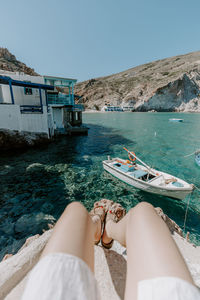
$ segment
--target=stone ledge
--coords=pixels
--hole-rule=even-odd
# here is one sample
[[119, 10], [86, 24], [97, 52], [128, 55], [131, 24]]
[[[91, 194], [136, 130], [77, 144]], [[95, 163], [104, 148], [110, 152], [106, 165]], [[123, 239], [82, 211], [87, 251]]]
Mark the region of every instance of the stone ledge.
[[[21, 248], [17, 254], [0, 263], [0, 272], [1, 276], [0, 281], [0, 300], [4, 299], [7, 300], [20, 300], [22, 295], [27, 278], [27, 274], [37, 262], [43, 249], [51, 235], [52, 230], [49, 230], [39, 237], [35, 236], [28, 239], [25, 245]], [[115, 241], [111, 250], [107, 250], [100, 246], [95, 246], [95, 276], [97, 280], [101, 296], [102, 299], [117, 300], [123, 300], [124, 290], [125, 290], [126, 268], [126, 249], [117, 242]], [[188, 266], [196, 285], [200, 287], [200, 247], [195, 247], [175, 232], [173, 237]]]
[[47, 231], [37, 239], [31, 242], [31, 244], [24, 248], [16, 254], [1, 262], [0, 265], [0, 275], [1, 273], [0, 282], [0, 300], [4, 298], [26, 275], [33, 267], [37, 262], [41, 253], [47, 242], [51, 234], [52, 230]]

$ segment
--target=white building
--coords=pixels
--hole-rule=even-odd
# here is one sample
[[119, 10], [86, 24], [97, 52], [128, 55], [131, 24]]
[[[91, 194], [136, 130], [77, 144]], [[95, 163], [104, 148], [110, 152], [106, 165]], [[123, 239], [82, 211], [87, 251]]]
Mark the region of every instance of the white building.
[[[32, 76], [17, 72], [11, 72], [0, 70], [0, 128], [13, 130], [24, 131], [39, 133], [45, 133], [49, 137], [53, 136], [56, 131], [60, 131], [65, 132], [69, 126], [81, 125], [82, 121], [82, 106], [75, 105], [74, 100], [74, 95], [73, 90], [76, 80], [74, 79], [46, 76]], [[68, 91], [66, 94], [66, 88]]]

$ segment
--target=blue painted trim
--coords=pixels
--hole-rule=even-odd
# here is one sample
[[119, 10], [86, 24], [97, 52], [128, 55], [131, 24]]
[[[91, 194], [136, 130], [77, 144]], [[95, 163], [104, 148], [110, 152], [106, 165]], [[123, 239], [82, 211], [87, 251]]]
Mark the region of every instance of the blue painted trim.
[[43, 113], [42, 108], [41, 106], [31, 105], [20, 105], [20, 112], [23, 113], [32, 112], [32, 113], [36, 112], [39, 113]]
[[11, 97], [12, 104], [14, 104], [14, 98], [12, 86], [12, 82], [10, 80], [9, 82], [8, 85], [9, 83]]
[[39, 88], [40, 104], [42, 113], [43, 113], [43, 108], [42, 99], [41, 88]]
[[74, 106], [74, 84], [72, 84], [72, 92], [71, 97], [72, 95], [72, 102]]
[[45, 89], [45, 99], [47, 108], [48, 110], [48, 102], [47, 91]]
[[10, 77], [6, 76], [1, 76], [0, 74], [0, 84], [6, 84], [10, 85], [11, 82], [12, 86], [18, 86], [34, 88], [38, 88], [48, 90], [54, 90], [54, 86], [42, 84], [37, 83], [33, 83], [24, 81], [14, 80]]
[[43, 113], [42, 110], [41, 106], [39, 105], [20, 105], [20, 110], [22, 114], [28, 112], [32, 112]]

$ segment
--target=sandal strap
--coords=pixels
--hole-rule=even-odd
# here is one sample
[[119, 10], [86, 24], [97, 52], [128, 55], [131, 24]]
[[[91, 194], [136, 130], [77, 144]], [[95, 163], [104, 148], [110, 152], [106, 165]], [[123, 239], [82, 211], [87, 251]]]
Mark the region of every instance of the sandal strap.
[[93, 209], [89, 212], [91, 213], [89, 213], [91, 217], [96, 216], [98, 216], [99, 217], [101, 222], [101, 226], [102, 226], [104, 221], [105, 215], [105, 210], [104, 213], [96, 212], [94, 211], [99, 208], [105, 209], [104, 208], [103, 206], [95, 206], [97, 207], [93, 207]]
[[104, 243], [101, 239], [102, 246], [107, 249], [110, 249], [112, 247], [114, 240], [113, 239], [108, 243]]

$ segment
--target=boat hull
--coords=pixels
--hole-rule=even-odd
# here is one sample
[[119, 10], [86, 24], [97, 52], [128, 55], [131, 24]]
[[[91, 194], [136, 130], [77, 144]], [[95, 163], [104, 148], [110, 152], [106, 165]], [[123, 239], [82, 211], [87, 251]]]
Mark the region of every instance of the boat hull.
[[195, 161], [198, 166], [200, 166], [200, 154], [197, 154], [195, 157]]
[[177, 119], [173, 118], [168, 120], [171, 122], [183, 122], [183, 119]]
[[136, 179], [132, 177], [132, 178], [128, 175], [123, 172], [120, 172], [114, 168], [104, 161], [103, 160], [103, 164], [104, 170], [108, 172], [115, 177], [127, 184], [133, 187], [144, 191], [149, 193], [156, 194], [173, 198], [183, 200], [188, 194], [192, 192], [193, 189], [191, 185], [188, 185], [191, 187], [187, 189], [185, 188], [177, 188], [171, 189], [159, 186], [154, 186], [146, 183], [141, 180]]

